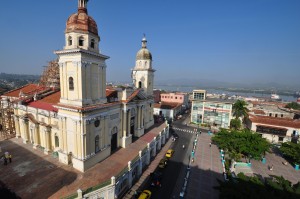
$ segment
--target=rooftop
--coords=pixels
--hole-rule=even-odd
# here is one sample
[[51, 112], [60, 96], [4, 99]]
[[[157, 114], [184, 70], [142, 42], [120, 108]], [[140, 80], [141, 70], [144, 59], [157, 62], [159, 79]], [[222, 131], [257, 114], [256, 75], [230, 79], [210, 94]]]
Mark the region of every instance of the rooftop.
[[271, 125], [285, 127], [300, 128], [300, 121], [299, 119], [297, 120], [286, 118], [279, 118], [275, 117], [263, 116], [253, 115], [249, 114], [249, 117], [250, 121], [259, 124]]

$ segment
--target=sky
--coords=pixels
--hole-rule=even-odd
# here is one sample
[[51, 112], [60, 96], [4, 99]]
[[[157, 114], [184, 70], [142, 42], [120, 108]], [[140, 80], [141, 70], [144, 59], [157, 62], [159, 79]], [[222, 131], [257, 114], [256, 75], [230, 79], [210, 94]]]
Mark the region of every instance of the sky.
[[[136, 53], [141, 47], [141, 40], [145, 32], [148, 42], [147, 48], [151, 51], [153, 58], [153, 66], [156, 70], [155, 75], [155, 82], [175, 82], [184, 79], [202, 79], [212, 81], [221, 81], [235, 83], [274, 83], [286, 85], [300, 85], [300, 0], [294, 0], [153, 0], [149, 1], [133, 0], [89, 0], [88, 5], [88, 12], [97, 22], [99, 35], [101, 39], [100, 46], [101, 53], [111, 57], [107, 62], [107, 81], [130, 82], [130, 69], [134, 67]], [[56, 58], [53, 51], [63, 49], [66, 20], [71, 14], [77, 12], [77, 0], [11, 0], [9, 1], [1, 1], [0, 24], [1, 29], [0, 34], [0, 72], [22, 74], [41, 74], [43, 69], [47, 62]]]

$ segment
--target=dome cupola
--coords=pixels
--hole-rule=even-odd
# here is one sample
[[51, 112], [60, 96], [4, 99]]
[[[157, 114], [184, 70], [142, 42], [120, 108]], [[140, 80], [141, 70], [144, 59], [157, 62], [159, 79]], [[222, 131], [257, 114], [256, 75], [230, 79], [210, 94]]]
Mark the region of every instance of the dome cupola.
[[147, 41], [145, 35], [144, 36], [142, 40], [142, 48], [138, 51], [136, 56], [136, 60], [152, 60], [152, 55], [148, 49], [147, 48]]
[[68, 19], [66, 25], [66, 33], [74, 32], [91, 33], [96, 35], [97, 37], [98, 35], [98, 30], [97, 25], [95, 21], [92, 17], [88, 16], [87, 8], [87, 4], [88, 0], [78, 0], [78, 12], [71, 15]]

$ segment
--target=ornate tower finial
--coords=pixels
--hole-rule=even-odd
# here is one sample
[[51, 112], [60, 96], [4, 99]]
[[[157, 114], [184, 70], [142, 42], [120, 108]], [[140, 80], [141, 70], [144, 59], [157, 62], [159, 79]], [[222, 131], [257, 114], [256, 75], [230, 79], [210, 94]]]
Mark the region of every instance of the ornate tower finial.
[[83, 12], [87, 13], [87, 4], [88, 0], [78, 0], [78, 13]]
[[146, 44], [147, 44], [146, 36], [144, 32], [142, 42], [142, 48], [147, 48]]

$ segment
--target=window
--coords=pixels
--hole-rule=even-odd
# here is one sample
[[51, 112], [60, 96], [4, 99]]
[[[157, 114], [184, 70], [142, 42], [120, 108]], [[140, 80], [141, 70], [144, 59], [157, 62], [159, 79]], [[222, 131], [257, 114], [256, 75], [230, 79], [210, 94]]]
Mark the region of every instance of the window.
[[197, 100], [203, 100], [204, 98], [204, 93], [194, 93], [194, 94], [193, 98]]
[[142, 88], [142, 82], [140, 80], [139, 83], [138, 88]]
[[282, 119], [283, 118], [283, 114], [281, 114]]
[[79, 39], [79, 46], [83, 46], [84, 44], [84, 39], [85, 38], [81, 37]]
[[91, 41], [91, 48], [93, 48], [94, 50], [95, 44], [95, 40], [93, 38]]
[[285, 137], [279, 137], [278, 140], [279, 142], [283, 142], [284, 138]]
[[174, 98], [177, 99], [177, 97]]
[[99, 136], [98, 134], [95, 138], [95, 153], [99, 152], [100, 151], [99, 142]]
[[74, 90], [74, 86], [73, 77], [69, 77], [69, 90], [72, 91]]
[[182, 99], [182, 97], [179, 98]]
[[72, 44], [72, 38], [73, 37], [69, 36], [68, 41], [68, 45], [71, 46]]
[[97, 127], [100, 125], [100, 120], [98, 119], [94, 122], [94, 126]]
[[55, 135], [55, 147], [59, 147], [59, 139], [57, 135]]
[[272, 117], [272, 113], [269, 113], [269, 116]]
[[279, 116], [277, 115], [279, 114], [275, 114], [275, 117]]

